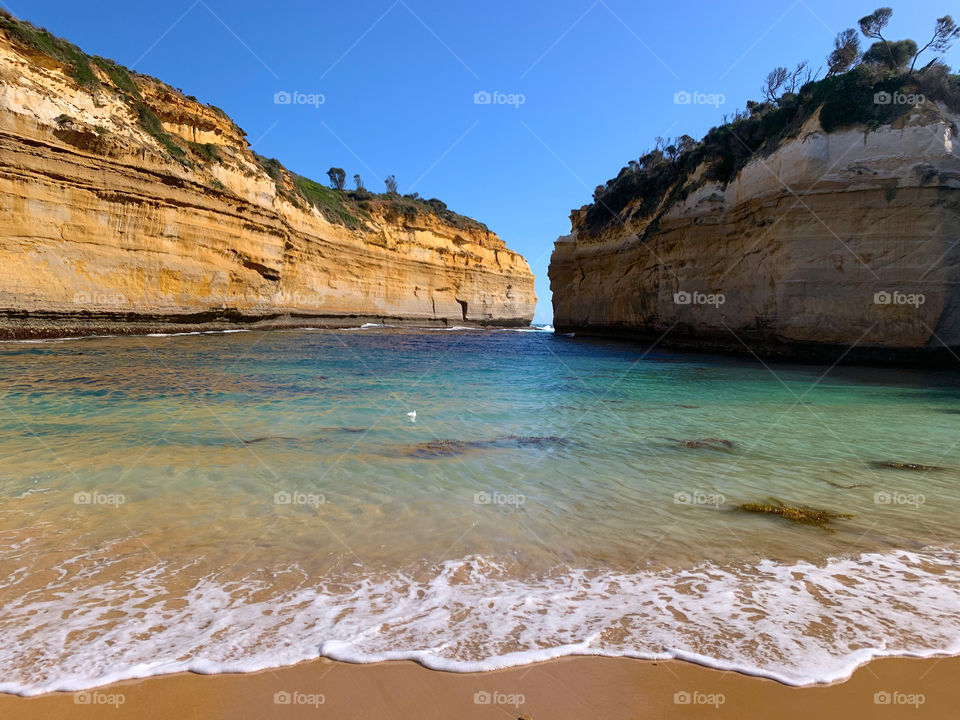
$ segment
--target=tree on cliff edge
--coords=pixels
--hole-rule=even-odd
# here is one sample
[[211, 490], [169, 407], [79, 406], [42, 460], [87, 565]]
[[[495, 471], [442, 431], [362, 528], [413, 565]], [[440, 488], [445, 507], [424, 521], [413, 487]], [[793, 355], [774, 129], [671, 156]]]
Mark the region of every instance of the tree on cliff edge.
[[862, 17], [859, 21], [859, 25], [863, 34], [867, 37], [873, 39], [880, 40], [884, 47], [886, 48], [891, 68], [896, 68], [897, 66], [893, 53], [887, 40], [883, 37], [882, 32], [888, 24], [893, 12], [891, 8], [887, 7], [882, 7], [877, 9], [869, 15]]
[[332, 167], [327, 172], [332, 188], [341, 191], [344, 189], [346, 176], [345, 172], [342, 168]]
[[911, 64], [910, 69], [912, 73], [919, 55], [931, 47], [939, 56], [946, 52], [960, 36], [960, 27], [957, 26], [949, 14], [937, 19], [933, 36], [929, 42], [916, 53]]
[[828, 71], [827, 77], [848, 71], [860, 60], [861, 52], [860, 43], [855, 30], [851, 28], [838, 33], [834, 43], [834, 49], [827, 58]]

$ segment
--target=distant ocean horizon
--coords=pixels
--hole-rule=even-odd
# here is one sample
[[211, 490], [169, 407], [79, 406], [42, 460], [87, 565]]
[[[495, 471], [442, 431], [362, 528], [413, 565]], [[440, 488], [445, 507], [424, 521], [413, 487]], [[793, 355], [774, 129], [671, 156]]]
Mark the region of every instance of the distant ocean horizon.
[[[432, 668], [461, 672], [487, 670], [574, 654], [683, 659], [801, 685], [840, 680], [874, 656], [960, 654], [960, 388], [948, 371], [776, 364], [554, 334], [552, 328], [415, 330], [370, 325], [350, 330], [295, 330], [170, 334], [1, 343], [0, 408], [0, 691], [29, 695], [186, 670], [208, 673], [259, 670], [323, 656], [357, 663], [408, 657]], [[790, 520], [791, 508], [828, 511], [820, 525]], [[747, 512], [744, 505], [782, 512]]]

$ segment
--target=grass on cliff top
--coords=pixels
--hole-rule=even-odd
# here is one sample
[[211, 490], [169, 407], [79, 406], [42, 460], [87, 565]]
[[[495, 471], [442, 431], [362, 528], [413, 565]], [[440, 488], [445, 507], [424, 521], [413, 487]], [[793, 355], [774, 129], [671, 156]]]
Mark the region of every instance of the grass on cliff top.
[[416, 194], [401, 195], [396, 193], [375, 194], [376, 201], [389, 212], [401, 215], [412, 220], [421, 215], [434, 215], [446, 223], [456, 228], [489, 231], [488, 227], [483, 223], [470, 217], [459, 214], [449, 209], [445, 203], [437, 198], [425, 199]]
[[67, 65], [71, 76], [83, 87], [94, 88], [98, 86], [98, 80], [89, 63], [89, 57], [73, 44], [51, 34], [44, 28], [36, 28], [30, 23], [18, 20], [4, 10], [0, 9], [0, 29], [4, 30], [13, 42], [53, 58]]
[[[736, 113], [732, 121], [713, 128], [699, 142], [686, 134], [671, 144], [665, 143], [622, 168], [619, 174], [594, 190], [594, 203], [586, 206], [581, 228], [589, 236], [622, 222], [650, 220], [641, 238], [657, 230], [660, 219], [675, 202], [685, 199], [692, 192], [709, 180], [725, 187], [753, 159], [771, 154], [785, 141], [796, 136], [804, 124], [819, 111], [819, 122], [826, 132], [855, 127], [873, 129], [894, 123], [915, 109], [910, 103], [876, 102], [877, 93], [924, 96], [927, 101], [938, 101], [960, 113], [960, 76], [950, 74], [945, 65], [934, 63], [916, 72], [895, 72], [869, 65], [860, 65], [847, 72], [807, 83], [795, 93], [787, 93], [773, 102], [747, 102], [747, 111]], [[705, 168], [701, 178], [693, 182], [692, 177], [699, 167]], [[633, 209], [627, 217], [623, 212], [632, 204]]]
[[298, 175], [292, 175], [294, 187], [309, 204], [315, 207], [330, 221], [355, 229], [363, 226], [374, 209], [380, 209], [388, 218], [392, 216], [411, 222], [422, 216], [432, 215], [457, 228], [487, 231], [487, 226], [473, 219], [450, 211], [444, 203], [437, 199], [424, 200], [414, 195], [400, 195], [396, 193], [375, 194], [365, 190], [355, 191], [337, 190]]
[[425, 200], [414, 194], [402, 195], [395, 193], [376, 194], [365, 190], [338, 190], [288, 171], [279, 160], [254, 153], [254, 157], [274, 182], [280, 195], [297, 206], [305, 203], [316, 208], [330, 222], [340, 224], [352, 229], [359, 229], [365, 226], [373, 210], [380, 210], [388, 217], [402, 218], [413, 223], [418, 217], [431, 215], [456, 228], [489, 231], [485, 224], [449, 210], [445, 203], [435, 198]]
[[328, 221], [343, 225], [352, 229], [358, 229], [364, 226], [363, 217], [369, 217], [369, 213], [363, 211], [348, 199], [345, 194], [329, 188], [307, 178], [294, 175], [293, 180], [294, 187], [309, 204], [317, 208]]

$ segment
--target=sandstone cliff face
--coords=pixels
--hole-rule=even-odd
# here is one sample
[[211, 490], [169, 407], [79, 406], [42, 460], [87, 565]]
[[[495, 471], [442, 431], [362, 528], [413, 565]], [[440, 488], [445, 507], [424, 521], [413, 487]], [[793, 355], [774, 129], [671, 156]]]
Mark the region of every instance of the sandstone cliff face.
[[709, 182], [670, 208], [643, 240], [638, 239], [648, 222], [626, 222], [593, 236], [583, 231], [583, 210], [572, 214], [573, 233], [557, 240], [549, 268], [557, 330], [658, 339], [668, 345], [832, 359], [849, 350], [847, 359], [904, 360], [931, 355], [950, 356], [943, 346], [960, 347], [960, 161], [955, 133], [960, 117], [928, 101], [893, 126], [825, 133], [814, 115], [796, 138], [783, 144], [768, 157], [750, 162], [726, 188]]
[[177, 161], [139, 121], [129, 102], [100, 67], [92, 65], [103, 85], [94, 90], [80, 86], [61, 63], [14, 42], [0, 32], [0, 336], [22, 336], [246, 324], [354, 325], [366, 321], [423, 324], [530, 324], [535, 304], [533, 277], [525, 260], [480, 225], [451, 223], [429, 212], [400, 214], [373, 202], [360, 227], [337, 224], [284, 189], [291, 178], [284, 172], [279, 184], [258, 163], [239, 129], [225, 115], [145, 76], [133, 76], [140, 95], [178, 145], [213, 143], [218, 159], [189, 156]]

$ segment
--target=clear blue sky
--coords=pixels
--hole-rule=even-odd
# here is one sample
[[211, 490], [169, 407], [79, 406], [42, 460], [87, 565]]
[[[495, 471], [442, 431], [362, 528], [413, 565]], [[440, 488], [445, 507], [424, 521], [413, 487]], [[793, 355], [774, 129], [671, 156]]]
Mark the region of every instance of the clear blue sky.
[[[547, 266], [554, 239], [569, 231], [569, 210], [590, 201], [592, 189], [652, 145], [655, 136], [701, 135], [751, 99], [758, 99], [762, 79], [773, 66], [807, 59], [821, 67], [835, 35], [875, 8], [879, 1], [806, 0], [647, 2], [632, 0], [403, 0], [319, 1], [184, 0], [156, 3], [107, 0], [101, 2], [1, 0], [0, 5], [92, 52], [155, 76], [223, 109], [246, 130], [256, 152], [277, 158], [298, 173], [324, 181], [331, 165], [361, 174], [368, 188], [383, 191], [382, 178], [395, 173], [402, 191], [443, 199], [452, 209], [484, 221], [513, 248], [527, 257], [537, 278], [538, 323], [552, 319]], [[955, 1], [915, 0], [895, 4], [889, 37], [927, 39], [935, 18], [957, 9]], [[274, 104], [274, 92], [322, 93], [326, 101], [320, 106]], [[719, 106], [674, 104], [677, 91], [723, 94], [726, 102]], [[476, 91], [524, 94], [521, 106], [474, 104]], [[955, 47], [946, 60], [956, 69], [960, 59]]]

